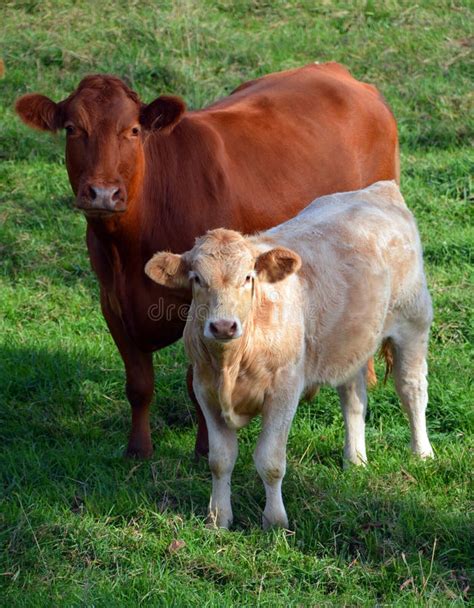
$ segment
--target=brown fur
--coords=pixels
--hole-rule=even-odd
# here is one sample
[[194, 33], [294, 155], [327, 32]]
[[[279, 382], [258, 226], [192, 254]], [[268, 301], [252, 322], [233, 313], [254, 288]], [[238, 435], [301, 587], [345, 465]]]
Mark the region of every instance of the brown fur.
[[[196, 237], [217, 226], [231, 227], [249, 234], [286, 221], [317, 196], [363, 187], [378, 180], [397, 177], [397, 132], [395, 120], [375, 89], [358, 82], [342, 67], [332, 63], [290, 70], [256, 79], [205, 109], [186, 113], [184, 101], [173, 97], [159, 97], [147, 105], [119, 79], [108, 75], [87, 76], [70, 96], [58, 103], [36, 94], [20, 97], [15, 108], [24, 122], [36, 128], [54, 130], [68, 125], [66, 166], [78, 206], [87, 211], [87, 244], [92, 266], [100, 282], [102, 310], [126, 367], [127, 392], [132, 408], [132, 427], [127, 453], [138, 456], [149, 456], [152, 450], [149, 423], [149, 406], [154, 385], [151, 353], [180, 339], [185, 324], [181, 308], [189, 302], [190, 292], [157, 286], [143, 273], [144, 264], [156, 250], [183, 251], [191, 247]], [[91, 209], [90, 186], [113, 187], [119, 192], [116, 212], [96, 213]], [[160, 305], [167, 312], [158, 318], [149, 312]], [[141, 133], [134, 135], [134, 128], [141, 128]]]
[[388, 377], [392, 374], [394, 361], [394, 355], [393, 351], [394, 347], [393, 342], [390, 338], [386, 338], [382, 343], [380, 350], [380, 355], [384, 358], [386, 367], [385, 372], [383, 383], [386, 384]]

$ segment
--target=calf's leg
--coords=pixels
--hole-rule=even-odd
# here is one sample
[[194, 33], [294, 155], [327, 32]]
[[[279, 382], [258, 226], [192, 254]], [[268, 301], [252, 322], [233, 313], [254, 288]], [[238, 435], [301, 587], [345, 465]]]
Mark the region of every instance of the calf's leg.
[[233, 520], [233, 516], [231, 504], [231, 478], [238, 452], [237, 435], [236, 430], [228, 428], [221, 416], [220, 411], [208, 407], [201, 395], [199, 399], [207, 425], [209, 440], [209, 454], [208, 461], [212, 476], [212, 492], [209, 505], [207, 522], [211, 527], [229, 528]]
[[262, 422], [262, 431], [259, 437], [256, 449], [254, 453], [254, 462], [265, 487], [266, 499], [265, 507], [262, 518], [262, 525], [265, 530], [274, 526], [288, 528], [289, 523], [282, 496], [282, 483], [286, 470], [286, 448], [289, 430], [297, 407], [300, 391], [285, 395], [286, 391], [276, 391], [277, 399], [267, 400], [264, 407]]
[[237, 435], [236, 431], [228, 428], [223, 424], [218, 424], [214, 425], [210, 424], [207, 417], [209, 432], [209, 464], [212, 475], [212, 492], [209, 506], [208, 523], [216, 527], [229, 528], [233, 520], [233, 515], [231, 503], [231, 478], [238, 452], [237, 439]]
[[346, 467], [349, 462], [356, 465], [364, 465], [367, 461], [365, 442], [365, 420], [367, 405], [366, 383], [365, 381], [366, 371], [364, 366], [352, 379], [341, 385], [337, 389], [339, 395], [345, 426], [344, 463]]
[[421, 332], [414, 327], [406, 326], [397, 337], [392, 339], [393, 347], [393, 371], [395, 386], [403, 407], [408, 416], [411, 430], [411, 448], [414, 454], [422, 458], [433, 457], [433, 451], [427, 433], [425, 414], [428, 400], [427, 384], [427, 365], [426, 358], [428, 338], [428, 331]]

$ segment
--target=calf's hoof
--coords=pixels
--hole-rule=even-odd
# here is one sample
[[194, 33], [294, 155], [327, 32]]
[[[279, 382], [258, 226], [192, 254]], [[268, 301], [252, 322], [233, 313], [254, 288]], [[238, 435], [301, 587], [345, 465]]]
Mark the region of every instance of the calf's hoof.
[[221, 513], [209, 512], [206, 521], [206, 527], [209, 529], [229, 529], [232, 524], [233, 516], [228, 514]]
[[430, 445], [429, 447], [425, 447], [424, 449], [413, 450], [413, 454], [417, 457], [423, 460], [432, 459], [435, 457], [432, 449]]
[[262, 516], [262, 526], [265, 531], [269, 530], [273, 528], [278, 528], [289, 529], [289, 523], [288, 518], [285, 512], [276, 514], [268, 513], [264, 512]]
[[344, 470], [349, 469], [353, 466], [364, 467], [367, 465], [367, 458], [366, 454], [363, 454], [358, 452], [354, 454], [344, 454], [343, 459], [343, 466]]

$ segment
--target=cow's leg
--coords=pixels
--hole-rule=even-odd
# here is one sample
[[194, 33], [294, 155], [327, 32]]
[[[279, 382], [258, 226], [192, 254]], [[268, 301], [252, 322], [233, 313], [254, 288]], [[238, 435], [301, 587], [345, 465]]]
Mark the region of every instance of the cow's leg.
[[198, 425], [195, 446], [195, 456], [197, 461], [202, 456], [207, 456], [209, 451], [209, 445], [208, 432], [204, 415], [194, 392], [193, 385], [193, 369], [190, 364], [187, 371], [187, 387], [189, 396], [195, 407], [196, 411]]
[[144, 352], [138, 349], [126, 334], [121, 320], [109, 307], [106, 294], [101, 294], [102, 310], [112, 336], [123, 359], [126, 375], [126, 394], [131, 406], [132, 421], [128, 444], [124, 456], [139, 458], [150, 458], [153, 453], [153, 448], [150, 429], [149, 412], [154, 390], [154, 381], [153, 358], [152, 353]]
[[153, 447], [151, 438], [150, 419], [150, 406], [154, 391], [154, 374], [152, 353], [139, 352], [123, 357], [126, 370], [126, 394], [131, 406], [132, 421], [128, 444], [125, 453], [126, 457], [143, 458], [150, 458], [153, 454]]
[[396, 338], [392, 338], [393, 346], [393, 373], [396, 390], [400, 398], [403, 407], [408, 416], [411, 430], [411, 448], [414, 454], [424, 458], [433, 457], [433, 451], [427, 433], [425, 414], [428, 400], [427, 385], [427, 365], [426, 358], [428, 339], [428, 331], [421, 332], [413, 327], [405, 327]]
[[266, 400], [263, 412], [262, 423], [262, 431], [259, 437], [256, 449], [254, 453], [254, 462], [265, 487], [266, 499], [265, 507], [262, 518], [262, 524], [264, 529], [276, 526], [288, 528], [288, 519], [282, 496], [282, 483], [286, 470], [286, 448], [288, 435], [294, 415], [296, 411], [301, 390], [291, 390], [291, 382], [289, 382], [286, 390], [275, 390], [275, 397]]
[[339, 395], [345, 426], [345, 435], [344, 456], [345, 464], [350, 463], [358, 465], [365, 464], [367, 460], [365, 442], [365, 419], [367, 406], [366, 383], [365, 379], [366, 371], [364, 366], [352, 379], [341, 385], [337, 389]]

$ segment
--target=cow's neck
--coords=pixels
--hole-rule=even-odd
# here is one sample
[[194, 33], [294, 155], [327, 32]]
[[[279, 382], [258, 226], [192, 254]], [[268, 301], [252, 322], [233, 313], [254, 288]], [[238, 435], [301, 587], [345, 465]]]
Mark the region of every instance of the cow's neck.
[[88, 227], [88, 231], [94, 236], [93, 241], [100, 244], [98, 252], [95, 248], [95, 253], [100, 253], [113, 275], [121, 274], [125, 267], [135, 266], [137, 262], [141, 261], [139, 253], [140, 233], [136, 221], [134, 217], [135, 213], [130, 209], [121, 216], [97, 219], [93, 218], [87, 219]]
[[211, 227], [217, 227], [215, 223], [220, 221], [219, 214], [221, 208], [229, 205], [226, 173], [223, 168], [222, 151], [217, 153], [214, 143], [216, 135], [190, 112], [169, 134], [152, 134], [146, 142], [146, 164], [141, 215], [150, 242], [153, 246], [152, 254], [158, 250], [167, 250], [179, 253], [192, 248], [195, 238], [202, 235]]

